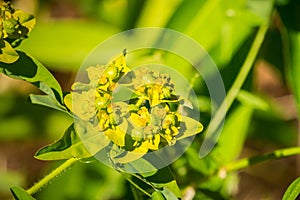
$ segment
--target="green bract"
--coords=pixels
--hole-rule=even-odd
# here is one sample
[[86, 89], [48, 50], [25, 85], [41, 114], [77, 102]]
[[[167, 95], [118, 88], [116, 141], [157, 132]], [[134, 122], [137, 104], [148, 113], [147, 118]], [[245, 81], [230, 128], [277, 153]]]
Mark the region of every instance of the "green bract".
[[[203, 127], [197, 120], [184, 116], [179, 112], [185, 106], [181, 103], [185, 99], [175, 94], [175, 88], [170, 75], [166, 74], [162, 74], [157, 70], [152, 70], [147, 67], [136, 70], [129, 70], [126, 65], [125, 58], [123, 54], [113, 59], [106, 66], [91, 66], [86, 69], [89, 80], [88, 83], [75, 82], [72, 87], [73, 91], [65, 97], [64, 102], [71, 112], [72, 111], [76, 119], [83, 120], [89, 122], [100, 134], [104, 134], [115, 146], [123, 151], [137, 153], [139, 156], [128, 156], [132, 158], [123, 158], [121, 162], [128, 162], [136, 159], [142, 156], [149, 151], [154, 151], [166, 146], [171, 146], [175, 144], [177, 140], [194, 135], [202, 131]], [[126, 93], [131, 93], [127, 99], [120, 101], [114, 100], [115, 91], [121, 90], [119, 87], [127, 88]], [[123, 83], [122, 78], [126, 79], [126, 83]], [[120, 154], [115, 156], [120, 158]]]
[[16, 61], [19, 57], [18, 53], [13, 49], [21, 43], [23, 39], [27, 38], [27, 34], [31, 31], [35, 24], [35, 18], [31, 15], [24, 12], [20, 10], [15, 10], [12, 6], [10, 2], [4, 2], [0, 7], [0, 51], [1, 49], [0, 56], [0, 62], [7, 63], [12, 63]]

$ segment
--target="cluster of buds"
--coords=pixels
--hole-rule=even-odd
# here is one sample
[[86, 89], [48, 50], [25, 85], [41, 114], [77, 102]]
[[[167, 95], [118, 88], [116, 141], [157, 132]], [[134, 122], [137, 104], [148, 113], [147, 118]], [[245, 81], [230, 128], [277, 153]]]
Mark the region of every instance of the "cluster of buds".
[[120, 124], [121, 120], [121, 108], [118, 106], [112, 106], [112, 94], [115, 88], [118, 81], [123, 75], [129, 71], [124, 60], [125, 52], [124, 54], [117, 59], [110, 62], [108, 66], [97, 66], [98, 70], [102, 72], [100, 77], [94, 79], [90, 79], [94, 82], [98, 81], [96, 86], [95, 95], [95, 105], [97, 114], [98, 124], [100, 131], [104, 131], [110, 128], [115, 128], [115, 126]]
[[131, 134], [133, 139], [136, 141], [134, 145], [138, 146], [142, 144], [147, 141], [149, 149], [156, 150], [165, 144], [172, 145], [176, 142], [176, 137], [179, 133], [180, 125], [180, 114], [178, 113], [179, 99], [175, 94], [174, 84], [171, 79], [170, 75], [166, 74], [162, 74], [157, 70], [153, 70], [146, 67], [133, 71], [132, 80], [132, 90], [135, 91], [136, 98], [129, 101], [130, 104], [134, 105], [134, 109], [130, 112], [130, 121], [134, 128]]
[[[180, 98], [175, 93], [175, 88], [170, 76], [152, 68], [144, 67], [137, 69], [131, 70], [126, 66], [125, 53], [111, 60], [106, 66], [91, 66], [86, 69], [89, 80], [87, 84], [79, 82], [74, 83], [72, 87], [73, 92], [67, 95], [64, 100], [67, 107], [80, 119], [90, 122], [99, 132], [103, 133], [116, 145], [126, 150], [146, 153], [149, 150], [157, 150], [166, 145], [172, 145], [176, 143], [177, 137], [183, 136], [186, 127], [180, 128], [186, 118], [179, 113], [180, 103]], [[115, 91], [119, 91], [124, 87], [127, 96], [120, 100], [114, 100]]]
[[[79, 82], [75, 82], [72, 86], [73, 92], [67, 95], [64, 100], [67, 107], [71, 110], [80, 118], [86, 121], [90, 122], [102, 132], [106, 133], [107, 130], [116, 130], [116, 126], [121, 123], [122, 108], [117, 105], [112, 106], [112, 94], [117, 83], [120, 78], [129, 70], [126, 65], [125, 60], [125, 51], [123, 55], [119, 56], [111, 61], [110, 61], [108, 65], [98, 66], [91, 66], [86, 69], [89, 79], [89, 83], [87, 84]], [[122, 133], [122, 138], [124, 135]]]
[[[10, 2], [4, 2], [0, 7], [0, 47], [3, 55], [6, 54], [6, 56], [0, 57], [0, 62], [10, 63], [15, 62], [18, 57], [16, 52], [13, 48], [17, 47], [23, 39], [27, 38], [27, 34], [31, 31], [35, 24], [35, 20], [33, 16], [24, 12], [20, 10], [17, 10], [13, 8]], [[11, 55], [13, 54], [17, 55], [15, 56], [8, 57], [8, 55]]]

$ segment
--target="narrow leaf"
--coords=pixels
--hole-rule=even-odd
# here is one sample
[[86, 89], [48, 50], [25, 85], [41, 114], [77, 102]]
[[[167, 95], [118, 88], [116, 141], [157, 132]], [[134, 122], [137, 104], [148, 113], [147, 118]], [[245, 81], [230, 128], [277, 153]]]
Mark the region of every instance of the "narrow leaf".
[[282, 200], [294, 200], [298, 199], [300, 192], [300, 177], [299, 177], [291, 183], [285, 192], [283, 197]]
[[10, 188], [11, 191], [13, 195], [16, 200], [35, 200], [35, 198], [34, 198], [27, 193], [23, 188], [19, 187], [15, 187], [17, 186]]

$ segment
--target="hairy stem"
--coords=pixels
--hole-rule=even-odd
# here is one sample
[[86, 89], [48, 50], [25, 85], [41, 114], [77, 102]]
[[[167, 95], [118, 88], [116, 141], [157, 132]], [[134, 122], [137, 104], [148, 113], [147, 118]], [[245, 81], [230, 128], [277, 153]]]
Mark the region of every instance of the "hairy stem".
[[56, 177], [69, 167], [73, 165], [79, 159], [75, 158], [70, 158], [61, 165], [55, 169], [50, 173], [47, 175], [42, 179], [36, 183], [30, 188], [27, 190], [26, 190], [28, 194], [32, 195], [33, 194], [37, 192], [46, 185], [53, 179]]
[[300, 154], [300, 147], [291, 147], [293, 148], [288, 148], [277, 150], [276, 150], [273, 152], [261, 155], [248, 158], [244, 158], [227, 164], [221, 169], [225, 169], [227, 172], [234, 171], [246, 168], [253, 165], [267, 161], [272, 160], [284, 158]]

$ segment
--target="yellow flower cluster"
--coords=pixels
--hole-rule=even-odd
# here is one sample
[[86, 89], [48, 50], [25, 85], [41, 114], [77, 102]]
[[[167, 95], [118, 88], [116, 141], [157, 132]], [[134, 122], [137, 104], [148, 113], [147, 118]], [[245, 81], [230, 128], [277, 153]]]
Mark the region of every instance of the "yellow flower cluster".
[[[132, 137], [136, 142], [133, 144], [138, 147], [147, 144], [149, 149], [156, 150], [165, 144], [173, 145], [176, 141], [176, 137], [179, 133], [180, 126], [179, 117], [180, 115], [177, 110], [180, 101], [174, 92], [174, 85], [169, 75], [165, 74], [162, 74], [158, 71], [147, 68], [142, 68], [138, 70], [135, 70], [132, 79], [132, 89], [138, 98], [136, 98], [137, 102], [131, 101], [139, 108], [130, 113], [130, 121], [134, 128], [132, 133]], [[173, 108], [170, 107], [172, 103]]]
[[[105, 66], [93, 66], [86, 69], [90, 83], [85, 84], [78, 82], [74, 83], [72, 87], [73, 91], [64, 98], [66, 106], [80, 119], [90, 122], [96, 128], [103, 133], [116, 145], [130, 151], [142, 153], [146, 153], [149, 150], [157, 150], [166, 145], [171, 145], [175, 144], [178, 136], [183, 135], [186, 127], [181, 128], [181, 126], [187, 118], [183, 118], [178, 111], [180, 104], [180, 98], [175, 93], [175, 88], [170, 76], [151, 69], [146, 67], [130, 71], [125, 62], [125, 55], [121, 55], [111, 61]], [[123, 84], [127, 92], [132, 92], [131, 96], [129, 95], [128, 99], [112, 103], [115, 88]], [[202, 124], [193, 121], [195, 127]], [[121, 78], [125, 79], [126, 83], [122, 82]]]
[[93, 124], [98, 127], [98, 130], [103, 132], [113, 141], [122, 141], [115, 143], [120, 146], [124, 146], [124, 141], [119, 139], [119, 137], [124, 137], [126, 133], [120, 130], [117, 126], [122, 122], [121, 119], [122, 110], [119, 105], [112, 105], [112, 93], [115, 87], [117, 82], [123, 75], [129, 71], [126, 65], [124, 54], [116, 58], [111, 60], [108, 65], [104, 66], [91, 66], [86, 69], [90, 83], [86, 84], [78, 82], [75, 82], [72, 87], [73, 91], [64, 98], [64, 101], [66, 105], [74, 114], [80, 118]]

